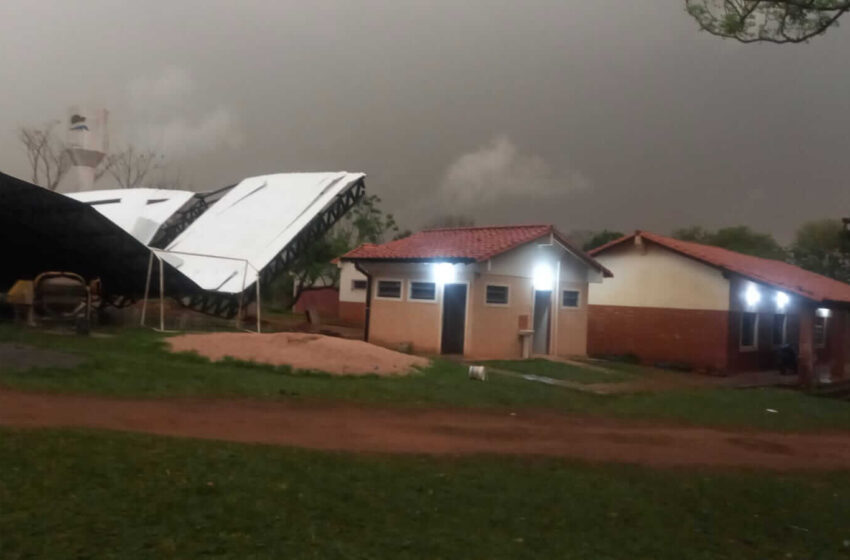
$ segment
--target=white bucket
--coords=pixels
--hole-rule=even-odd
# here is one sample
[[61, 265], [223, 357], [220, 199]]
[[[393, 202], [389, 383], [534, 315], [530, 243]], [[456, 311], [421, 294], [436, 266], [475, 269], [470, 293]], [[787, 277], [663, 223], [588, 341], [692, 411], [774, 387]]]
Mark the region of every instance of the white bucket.
[[470, 366], [468, 374], [469, 378], [475, 380], [486, 381], [487, 377], [486, 368], [483, 366]]

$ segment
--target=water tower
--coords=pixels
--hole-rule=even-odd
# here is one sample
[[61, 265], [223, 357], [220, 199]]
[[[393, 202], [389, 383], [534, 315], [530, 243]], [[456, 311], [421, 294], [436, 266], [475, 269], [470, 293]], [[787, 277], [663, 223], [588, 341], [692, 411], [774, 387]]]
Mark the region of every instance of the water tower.
[[66, 135], [66, 149], [63, 154], [64, 162], [67, 168], [58, 186], [59, 192], [73, 192], [93, 190], [95, 181], [95, 170], [105, 157], [108, 147], [108, 136], [107, 132], [108, 112], [104, 109], [86, 109], [73, 106], [69, 108], [67, 120], [65, 121]]

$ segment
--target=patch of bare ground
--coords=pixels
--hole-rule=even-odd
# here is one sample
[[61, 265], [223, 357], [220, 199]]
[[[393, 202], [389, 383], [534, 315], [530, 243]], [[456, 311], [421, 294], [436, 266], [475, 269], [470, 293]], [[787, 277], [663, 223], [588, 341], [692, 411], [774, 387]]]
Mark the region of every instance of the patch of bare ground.
[[215, 361], [229, 357], [240, 360], [276, 365], [288, 365], [295, 369], [314, 370], [336, 374], [355, 375], [396, 375], [410, 373], [415, 367], [425, 367], [428, 363], [427, 359], [394, 351], [361, 341], [306, 333], [281, 332], [268, 334], [240, 333], [186, 334], [167, 339], [173, 352], [190, 351]]

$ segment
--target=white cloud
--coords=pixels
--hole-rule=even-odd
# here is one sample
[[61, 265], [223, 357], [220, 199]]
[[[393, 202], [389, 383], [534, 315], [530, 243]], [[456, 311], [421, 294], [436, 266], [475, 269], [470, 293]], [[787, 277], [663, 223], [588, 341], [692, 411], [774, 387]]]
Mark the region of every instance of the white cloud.
[[589, 188], [591, 183], [577, 170], [566, 173], [554, 171], [549, 164], [539, 156], [520, 153], [509, 137], [503, 134], [495, 137], [486, 145], [472, 152], [460, 156], [446, 170], [441, 186], [441, 191], [447, 200], [466, 207], [512, 197], [551, 196]]

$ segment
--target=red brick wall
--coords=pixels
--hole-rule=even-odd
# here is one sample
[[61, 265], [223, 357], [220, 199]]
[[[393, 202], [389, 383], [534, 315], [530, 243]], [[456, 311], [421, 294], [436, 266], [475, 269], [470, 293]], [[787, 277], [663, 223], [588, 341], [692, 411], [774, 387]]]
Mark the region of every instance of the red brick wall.
[[365, 303], [357, 302], [353, 302], [339, 301], [339, 318], [349, 324], [359, 326], [365, 326]]
[[725, 372], [727, 363], [728, 325], [728, 312], [721, 311], [620, 306], [589, 305], [588, 322], [588, 354], [597, 356], [633, 354], [646, 363], [663, 362], [685, 364], [700, 370]]
[[[729, 370], [737, 372], [765, 370], [778, 368], [778, 348], [773, 345], [772, 332], [774, 312], [759, 312], [758, 327], [757, 348], [741, 350], [740, 342], [741, 311], [735, 310], [729, 312], [729, 338], [728, 342]], [[789, 313], [787, 317], [787, 341], [794, 346], [797, 342], [799, 330], [799, 319], [797, 314]]]
[[335, 288], [314, 288], [304, 290], [298, 300], [293, 307], [293, 310], [297, 312], [304, 312], [308, 309], [313, 309], [319, 312], [319, 318], [335, 318], [339, 316], [339, 291]]

